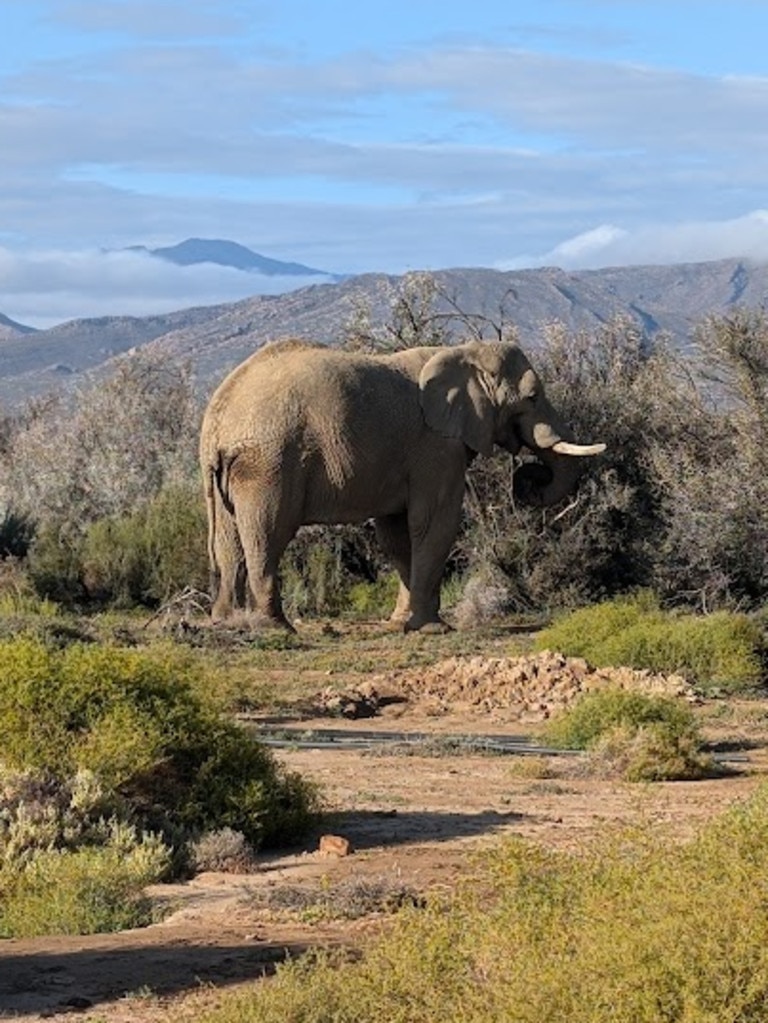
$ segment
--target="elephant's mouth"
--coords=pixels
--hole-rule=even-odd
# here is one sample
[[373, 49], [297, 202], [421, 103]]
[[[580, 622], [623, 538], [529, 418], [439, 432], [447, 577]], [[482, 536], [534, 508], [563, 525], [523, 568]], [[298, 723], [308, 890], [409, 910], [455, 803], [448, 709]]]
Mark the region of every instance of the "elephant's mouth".
[[554, 473], [550, 468], [540, 462], [531, 461], [523, 464], [516, 469], [513, 476], [513, 493], [515, 500], [528, 505], [538, 506], [542, 505], [541, 494], [551, 485], [554, 478]]

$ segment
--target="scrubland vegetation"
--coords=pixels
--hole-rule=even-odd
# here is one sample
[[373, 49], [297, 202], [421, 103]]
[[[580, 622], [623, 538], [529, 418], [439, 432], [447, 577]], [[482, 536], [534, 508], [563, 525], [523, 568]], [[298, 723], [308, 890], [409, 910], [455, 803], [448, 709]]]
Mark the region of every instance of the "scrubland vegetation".
[[[465, 524], [451, 561], [448, 584], [457, 600], [469, 588], [463, 611], [480, 618], [502, 611], [543, 613], [583, 606], [640, 588], [654, 591], [663, 607], [684, 607], [696, 612], [759, 610], [768, 592], [768, 319], [764, 312], [737, 311], [728, 317], [703, 321], [687, 354], [673, 353], [663, 336], [648, 340], [631, 321], [618, 319], [595, 334], [568, 335], [557, 323], [543, 327], [540, 348], [529, 353], [546, 383], [549, 396], [580, 439], [605, 441], [607, 453], [591, 462], [577, 501], [544, 512], [516, 505], [512, 496], [512, 465], [507, 454], [477, 460], [470, 471]], [[185, 369], [140, 351], [122, 360], [114, 376], [68, 396], [37, 400], [3, 425], [1, 455], [6, 516], [0, 526], [0, 551], [19, 560], [38, 593], [72, 607], [156, 606], [186, 586], [206, 590], [205, 524], [196, 465], [197, 430], [203, 397]], [[378, 613], [391, 588], [370, 528], [307, 529], [295, 540], [285, 567], [284, 591], [292, 614]], [[390, 328], [373, 336], [362, 321], [348, 325], [348, 346], [381, 348], [444, 341], [489, 329], [487, 321], [433, 311], [436, 297], [428, 281], [417, 279], [394, 304]], [[495, 332], [513, 338], [514, 329], [502, 321]]]
[[474, 876], [454, 894], [430, 901], [426, 908], [403, 909], [382, 938], [370, 944], [360, 962], [348, 962], [343, 954], [319, 953], [279, 968], [276, 978], [244, 995], [227, 998], [220, 1010], [201, 1016], [201, 1023], [363, 1023], [381, 1019], [397, 1023], [430, 1023], [449, 1019], [478, 1023], [541, 1023], [545, 1020], [567, 1020], [572, 1023], [762, 1023], [768, 1013], [768, 913], [761, 893], [768, 882], [768, 790], [763, 789], [750, 801], [709, 824], [688, 844], [671, 843], [642, 820], [636, 828], [603, 832], [600, 841], [574, 852], [554, 852], [517, 840], [505, 841], [482, 859]]
[[[238, 861], [241, 868], [260, 847], [294, 842], [317, 822], [321, 795], [230, 722], [231, 710], [264, 706], [276, 694], [238, 685], [246, 662], [333, 669], [352, 656], [291, 637], [251, 638], [218, 672], [211, 654], [214, 634], [149, 640], [141, 625], [183, 590], [204, 610], [207, 575], [204, 514], [195, 461], [200, 398], [187, 371], [140, 352], [122, 360], [115, 376], [71, 395], [37, 401], [4, 423], [0, 443], [5, 511], [0, 541], [0, 936], [101, 931], [148, 923], [154, 911], [142, 893], [149, 882]], [[743, 310], [699, 326], [695, 348], [684, 357], [620, 319], [593, 335], [568, 336], [557, 324], [543, 329], [540, 351], [530, 353], [553, 400], [580, 440], [605, 440], [608, 452], [590, 465], [577, 500], [543, 512], [514, 504], [508, 455], [477, 461], [471, 469], [464, 526], [451, 560], [445, 604], [458, 625], [480, 626], [502, 615], [549, 623], [536, 642], [599, 665], [616, 664], [682, 674], [699, 692], [713, 697], [759, 693], [766, 682], [765, 610], [768, 588], [768, 316]], [[768, 1018], [768, 789], [711, 824], [686, 844], [661, 841], [655, 829], [622, 830], [566, 855], [510, 840], [487, 855], [458, 893], [404, 908], [358, 961], [323, 953], [288, 965], [255, 993], [231, 1001], [207, 1023], [402, 1020], [623, 1022], [754, 1023]], [[693, 711], [678, 701], [614, 691], [590, 695], [547, 726], [551, 743], [585, 749], [624, 779], [698, 778], [713, 771]], [[367, 527], [303, 530], [285, 563], [283, 587], [290, 614], [376, 618], [388, 612], [396, 584]], [[345, 342], [354, 347], [432, 343], [489, 326], [466, 315], [436, 316], [429, 282], [419, 281], [395, 306], [389, 330], [372, 337], [361, 319]], [[357, 668], [380, 669], [385, 647], [374, 644], [354, 652]], [[439, 641], [473, 653], [483, 641], [461, 633]], [[432, 651], [413, 636], [403, 661], [418, 663]]]
[[269, 751], [222, 717], [220, 705], [207, 696], [202, 662], [163, 644], [144, 651], [76, 641], [61, 646], [23, 634], [0, 643], [0, 935], [113, 930], [148, 922], [152, 914], [142, 891], [146, 884], [186, 873], [199, 853], [198, 846], [204, 836], [210, 845], [223, 830], [236, 833], [251, 852], [268, 845], [295, 843], [317, 819], [318, 799], [314, 786], [282, 768]]

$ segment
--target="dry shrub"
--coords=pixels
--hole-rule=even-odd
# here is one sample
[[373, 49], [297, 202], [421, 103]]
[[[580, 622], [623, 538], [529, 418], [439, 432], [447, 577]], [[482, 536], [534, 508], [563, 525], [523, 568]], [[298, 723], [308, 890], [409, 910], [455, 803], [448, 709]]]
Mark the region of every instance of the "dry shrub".
[[257, 904], [262, 903], [271, 910], [297, 914], [307, 921], [339, 919], [356, 919], [376, 913], [393, 913], [407, 906], [421, 906], [425, 903], [413, 890], [398, 878], [385, 875], [368, 876], [359, 875], [345, 878], [336, 882], [325, 879], [321, 884], [297, 885], [278, 885], [254, 896]]
[[509, 587], [501, 571], [487, 568], [469, 576], [464, 586], [460, 598], [453, 608], [453, 618], [457, 627], [461, 629], [468, 629], [488, 624], [508, 614], [511, 609], [511, 601]]
[[255, 851], [242, 833], [231, 828], [225, 828], [207, 832], [192, 842], [190, 855], [191, 865], [196, 872], [211, 871], [234, 873], [248, 873], [254, 870], [256, 866]]

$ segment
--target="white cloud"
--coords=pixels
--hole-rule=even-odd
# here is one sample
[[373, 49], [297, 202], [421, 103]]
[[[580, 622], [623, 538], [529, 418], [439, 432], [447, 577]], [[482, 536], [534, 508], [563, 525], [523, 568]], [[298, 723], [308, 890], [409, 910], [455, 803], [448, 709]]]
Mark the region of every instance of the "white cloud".
[[[231, 238], [269, 255], [340, 273], [490, 265], [521, 266], [550, 263], [573, 267], [746, 255], [765, 259], [764, 227], [758, 214], [743, 214], [764, 204], [768, 164], [768, 78], [705, 74], [667, 64], [654, 67], [620, 59], [594, 59], [505, 45], [504, 40], [531, 38], [533, 29], [504, 9], [505, 33], [490, 33], [488, 23], [468, 16], [465, 30], [430, 42], [381, 45], [377, 36], [353, 45], [332, 26], [325, 47], [297, 32], [269, 32], [290, 15], [274, 5], [188, 0], [40, 0], [51, 22], [68, 26], [60, 49], [33, 48], [12, 74], [0, 74], [0, 220], [9, 248], [17, 241], [35, 253], [0, 256], [0, 311], [21, 320], [156, 310], [241, 297], [252, 281], [235, 272], [207, 268], [138, 267], [85, 251], [100, 246], [171, 244], [190, 236]], [[606, 31], [610, 24], [587, 18], [583, 32]], [[549, 22], [533, 34], [562, 32], [562, 26]], [[591, 46], [574, 52], [607, 54]]]
[[747, 258], [759, 262], [768, 262], [768, 210], [758, 209], [746, 215], [729, 220], [647, 225], [628, 230], [609, 225], [602, 225], [561, 242], [544, 254], [518, 256], [497, 263], [498, 269], [517, 269], [526, 266], [554, 265], [567, 269], [590, 269], [618, 265], [669, 264], [687, 262], [698, 262], [729, 258]]
[[0, 309], [15, 320], [31, 326], [46, 327], [69, 319], [110, 315], [147, 315], [191, 307], [229, 302], [259, 294], [277, 294], [326, 280], [322, 277], [267, 277], [209, 264], [181, 267], [141, 253], [84, 251], [78, 252], [36, 252], [19, 254], [0, 247]]

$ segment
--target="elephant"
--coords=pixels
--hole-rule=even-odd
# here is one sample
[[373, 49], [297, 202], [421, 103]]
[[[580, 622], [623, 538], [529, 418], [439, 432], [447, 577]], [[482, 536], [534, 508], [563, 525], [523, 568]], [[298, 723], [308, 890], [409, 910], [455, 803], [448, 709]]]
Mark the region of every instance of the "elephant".
[[360, 523], [373, 518], [378, 542], [399, 576], [399, 591], [390, 623], [400, 630], [446, 631], [448, 627], [440, 616], [440, 583], [460, 524], [467, 468], [477, 454], [488, 456], [497, 445], [514, 455], [525, 447], [539, 460], [520, 467], [515, 475], [515, 495], [542, 508], [559, 502], [574, 489], [586, 463], [584, 457], [601, 454], [605, 444], [578, 445], [551, 405], [537, 375], [517, 343], [474, 340], [450, 346], [411, 348], [385, 354], [354, 353], [291, 338], [266, 344], [233, 370], [215, 390], [205, 410], [199, 442], [209, 527], [208, 546], [214, 597], [212, 619], [224, 620], [249, 601], [250, 613], [263, 624], [293, 629], [282, 608], [278, 568], [285, 549], [302, 524]]

